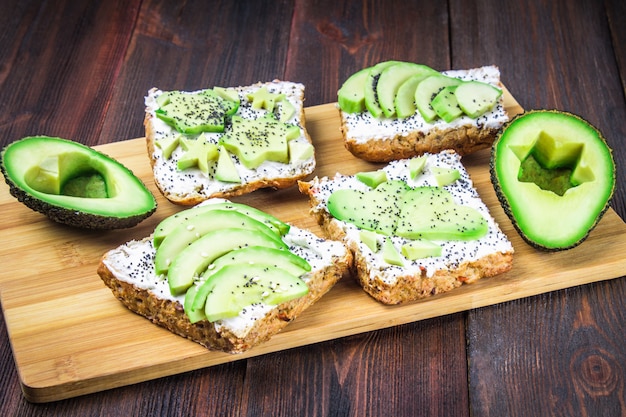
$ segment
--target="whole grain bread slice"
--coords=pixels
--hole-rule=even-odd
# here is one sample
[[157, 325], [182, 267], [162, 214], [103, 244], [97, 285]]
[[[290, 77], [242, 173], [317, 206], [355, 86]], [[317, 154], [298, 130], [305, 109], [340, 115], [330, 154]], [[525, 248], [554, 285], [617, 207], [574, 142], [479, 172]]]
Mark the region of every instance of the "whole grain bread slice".
[[[297, 181], [307, 176], [315, 169], [316, 163], [314, 154], [304, 159], [285, 163], [267, 161], [254, 169], [247, 169], [235, 155], [231, 155], [242, 182], [228, 182], [217, 180], [214, 175], [209, 175], [196, 168], [181, 170], [177, 168], [177, 162], [183, 150], [174, 151], [170, 157], [166, 157], [156, 142], [162, 137], [176, 134], [176, 130], [158, 118], [155, 113], [159, 107], [157, 99], [164, 91], [152, 87], [145, 99], [146, 108], [144, 122], [147, 151], [153, 172], [155, 184], [161, 193], [170, 201], [176, 204], [188, 206], [195, 205], [214, 197], [228, 198], [249, 193], [262, 188], [282, 189], [295, 185]], [[271, 94], [284, 94], [283, 100], [289, 102], [293, 108], [293, 115], [284, 122], [297, 125], [300, 129], [300, 137], [290, 140], [294, 142], [312, 143], [306, 127], [304, 108], [304, 94], [305, 88], [303, 84], [287, 81], [276, 80], [269, 82], [261, 82], [248, 86], [233, 87], [239, 94], [240, 105], [236, 114], [244, 118], [254, 118], [261, 117], [269, 111], [262, 108], [258, 109], [252, 107], [253, 102], [247, 96], [265, 87]], [[205, 138], [216, 145], [223, 133], [204, 133]], [[216, 162], [211, 162], [211, 170], [215, 170]], [[195, 138], [200, 134], [189, 136]]]
[[[338, 174], [333, 178], [325, 177], [299, 182], [299, 190], [309, 197], [312, 214], [316, 219], [328, 238], [342, 241], [350, 248], [354, 257], [353, 275], [366, 293], [383, 304], [399, 304], [426, 298], [455, 289], [464, 284], [471, 284], [482, 278], [494, 276], [512, 269], [514, 248], [493, 218], [473, 187], [471, 180], [460, 162], [460, 156], [453, 151], [448, 150], [437, 154], [426, 154], [428, 161], [420, 184], [435, 186], [434, 180], [428, 173], [430, 167], [439, 166], [452, 167], [461, 170], [461, 179], [447, 189], [453, 189], [456, 200], [468, 202], [480, 211], [488, 222], [489, 230], [486, 236], [475, 242], [438, 242], [444, 245], [442, 258], [428, 258], [411, 261], [405, 258], [405, 266], [391, 265], [383, 260], [379, 253], [373, 252], [359, 237], [359, 228], [348, 222], [334, 218], [330, 213], [327, 206], [328, 197], [334, 190], [353, 187], [364, 189], [355, 176], [346, 176]], [[397, 160], [384, 167], [388, 179], [402, 179], [410, 185], [416, 185], [415, 181], [411, 180], [408, 167], [409, 160]], [[399, 248], [406, 240], [393, 236], [395, 246]], [[455, 252], [459, 252], [457, 256], [451, 256]]]
[[97, 272], [103, 281], [111, 290], [116, 298], [131, 311], [145, 317], [153, 323], [163, 327], [178, 335], [198, 343], [210, 349], [233, 353], [241, 353], [268, 340], [286, 326], [331, 289], [339, 279], [348, 273], [352, 264], [352, 253], [340, 242], [321, 239], [310, 232], [292, 226], [285, 238], [291, 249], [311, 263], [312, 270], [301, 277], [310, 289], [306, 295], [278, 305], [268, 306], [263, 305], [251, 306], [242, 311], [238, 317], [211, 322], [204, 320], [192, 323], [186, 314], [183, 307], [184, 296], [172, 296], [165, 278], [155, 275], [153, 258], [155, 251], [151, 236], [138, 240], [130, 241], [103, 254]]
[[[418, 111], [413, 115], [404, 119], [380, 117], [375, 117], [367, 111], [356, 113], [347, 113], [340, 109], [341, 129], [345, 146], [352, 154], [361, 159], [373, 162], [389, 162], [393, 160], [406, 159], [426, 153], [437, 153], [446, 149], [453, 149], [460, 155], [466, 155], [491, 146], [499, 130], [510, 119], [504, 107], [504, 100], [502, 95], [497, 104], [489, 111], [476, 119], [463, 116], [449, 123], [441, 119], [437, 119], [431, 122], [426, 122]], [[499, 69], [493, 65], [466, 70], [446, 71], [442, 74], [464, 80], [478, 80], [502, 88]]]

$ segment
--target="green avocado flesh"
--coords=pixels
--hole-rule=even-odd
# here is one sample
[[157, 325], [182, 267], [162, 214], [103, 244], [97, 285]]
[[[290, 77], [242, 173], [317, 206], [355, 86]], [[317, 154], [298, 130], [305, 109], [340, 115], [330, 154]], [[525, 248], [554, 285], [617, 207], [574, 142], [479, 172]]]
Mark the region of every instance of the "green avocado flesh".
[[221, 138], [220, 142], [227, 150], [236, 155], [247, 168], [252, 169], [256, 168], [266, 160], [284, 163], [289, 163], [289, 150], [288, 141], [300, 136], [300, 130], [298, 126], [286, 124], [277, 120], [273, 116], [269, 115], [252, 120], [236, 116], [232, 116], [232, 129]]
[[271, 93], [266, 86], [246, 95], [244, 105], [256, 110], [263, 110], [259, 114], [242, 116], [246, 112], [239, 112], [241, 104], [238, 90], [231, 88], [213, 87], [215, 88], [192, 92], [171, 91], [161, 93], [156, 99], [159, 108], [155, 110], [155, 115], [173, 128], [173, 132], [162, 136], [155, 140], [156, 147], [161, 150], [163, 158], [168, 160], [175, 157], [177, 170], [182, 171], [198, 168], [204, 175], [226, 183], [241, 183], [244, 172], [236, 161], [248, 169], [254, 170], [267, 161], [288, 164], [306, 160], [314, 157], [314, 148], [310, 142], [297, 140], [301, 137], [301, 128], [296, 124], [287, 122], [295, 115], [296, 110], [284, 93]]
[[224, 132], [225, 117], [235, 113], [239, 106], [238, 96], [235, 101], [228, 99], [226, 94], [219, 94], [213, 90], [208, 89], [193, 93], [177, 91], [166, 92], [159, 96], [159, 103], [160, 107], [156, 112], [156, 116], [172, 126], [182, 133], [189, 134], [195, 134], [203, 132]]
[[244, 307], [262, 303], [279, 304], [305, 295], [309, 288], [300, 277], [312, 269], [307, 260], [292, 252], [282, 238], [290, 229], [289, 225], [266, 213], [245, 204], [226, 202], [207, 204], [180, 212], [164, 219], [157, 226], [153, 234], [153, 243], [156, 249], [155, 260], [155, 272], [166, 277], [172, 295], [184, 297], [184, 309], [191, 323], [206, 320], [213, 321], [237, 316]]
[[389, 180], [366, 192], [347, 188], [334, 191], [327, 201], [328, 212], [335, 218], [352, 224], [362, 229], [388, 236], [398, 236], [410, 239], [446, 240], [470, 240], [482, 238], [488, 231], [488, 225], [481, 213], [470, 207], [457, 204], [450, 193], [442, 187], [423, 186], [411, 188], [402, 180]]
[[399, 61], [385, 61], [363, 69], [351, 75], [342, 85], [338, 92], [338, 103], [341, 110], [347, 113], [360, 113], [367, 112], [376, 118], [382, 117], [402, 119], [410, 117], [417, 113], [428, 123], [433, 123], [439, 118], [449, 123], [462, 116], [476, 119], [494, 107], [498, 102], [502, 94], [502, 90], [488, 83], [477, 81], [467, 81], [447, 76], [425, 65]]
[[582, 243], [607, 210], [615, 187], [615, 166], [611, 151], [601, 133], [581, 117], [565, 112], [554, 110], [537, 110], [524, 113], [511, 120], [501, 132], [493, 145], [490, 166], [492, 183], [503, 208], [524, 240], [536, 248], [551, 251], [569, 249]]
[[112, 229], [132, 227], [152, 214], [156, 209], [157, 204], [155, 198], [139, 178], [117, 161], [89, 147], [65, 139], [43, 136], [26, 137], [12, 143], [3, 149], [1, 168], [12, 195], [31, 209], [45, 214], [54, 221], [76, 227], [92, 229]]

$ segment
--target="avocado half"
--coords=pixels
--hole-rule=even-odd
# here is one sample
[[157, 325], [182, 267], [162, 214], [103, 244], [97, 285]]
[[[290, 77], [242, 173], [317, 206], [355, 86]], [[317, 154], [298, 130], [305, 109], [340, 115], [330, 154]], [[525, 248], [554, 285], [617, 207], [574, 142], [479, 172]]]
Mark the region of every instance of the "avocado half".
[[612, 152], [601, 132], [581, 117], [567, 112], [555, 110], [532, 110], [516, 116], [501, 130], [492, 146], [490, 164], [491, 180], [502, 207], [523, 239], [535, 248], [548, 251], [558, 251], [572, 248], [583, 242], [607, 210], [615, 188], [616, 172]]
[[151, 215], [156, 210], [157, 204], [155, 198], [139, 178], [119, 162], [94, 149], [76, 142], [60, 138], [44, 136], [32, 136], [15, 141], [4, 148], [1, 155], [0, 168], [10, 189], [10, 193], [21, 202], [33, 210], [43, 213], [56, 222], [76, 227], [90, 229], [115, 229], [132, 227]]

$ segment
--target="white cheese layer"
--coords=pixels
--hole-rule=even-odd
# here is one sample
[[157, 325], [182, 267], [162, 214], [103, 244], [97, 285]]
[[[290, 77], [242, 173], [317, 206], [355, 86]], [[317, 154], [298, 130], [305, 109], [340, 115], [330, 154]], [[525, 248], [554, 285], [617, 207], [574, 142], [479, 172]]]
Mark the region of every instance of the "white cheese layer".
[[[396, 283], [397, 277], [412, 274], [420, 274], [423, 269], [430, 278], [437, 270], [448, 270], [457, 268], [462, 263], [479, 259], [490, 254], [512, 252], [513, 248], [511, 243], [490, 214], [487, 207], [480, 198], [467, 172], [461, 162], [461, 157], [453, 152], [444, 151], [437, 154], [428, 154], [424, 172], [413, 180], [410, 176], [408, 165], [410, 160], [401, 160], [392, 162], [384, 168], [388, 180], [404, 180], [410, 187], [427, 186], [437, 186], [436, 180], [431, 170], [434, 167], [454, 168], [460, 172], [461, 178], [450, 185], [444, 187], [453, 197], [457, 204], [471, 207], [479, 211], [488, 223], [488, 234], [478, 240], [460, 241], [434, 241], [442, 247], [442, 256], [413, 260], [404, 259], [404, 266], [396, 266], [385, 262], [380, 251], [375, 253], [360, 240], [360, 229], [353, 224], [333, 219], [332, 221], [346, 232], [346, 241], [355, 242], [371, 267], [370, 278], [378, 277], [388, 284]], [[363, 191], [372, 190], [354, 176], [344, 176], [338, 173], [334, 179], [321, 179], [311, 189], [319, 203], [313, 210], [328, 211], [326, 206], [329, 196], [336, 190], [348, 188]], [[392, 240], [399, 254], [403, 245], [411, 240], [393, 235]]]
[[[156, 162], [153, 167], [153, 171], [155, 179], [165, 193], [180, 196], [210, 196], [216, 193], [225, 192], [239, 188], [243, 184], [280, 178], [287, 178], [309, 174], [315, 169], [315, 160], [314, 156], [307, 159], [288, 164], [270, 161], [265, 161], [255, 169], [248, 169], [232, 154], [242, 184], [219, 181], [214, 178], [217, 161], [210, 162], [209, 176], [196, 167], [183, 170], [177, 169], [177, 162], [184, 152], [180, 146], [173, 152], [170, 158], [165, 158], [160, 148], [156, 145], [152, 157]], [[284, 122], [299, 125], [301, 133], [300, 137], [291, 140], [298, 142], [308, 142], [304, 132], [305, 127], [300, 119], [303, 106], [302, 99], [305, 90], [303, 84], [284, 81], [275, 81], [246, 87], [238, 87], [240, 106], [236, 114], [246, 119], [262, 117], [268, 110], [260, 109], [253, 109], [247, 95], [256, 91], [265, 86], [270, 93], [285, 94], [285, 100], [289, 101], [295, 110], [293, 116]], [[154, 128], [156, 142], [161, 138], [175, 136], [179, 134], [174, 128], [155, 116], [155, 112], [159, 107], [156, 99], [164, 92], [157, 89], [151, 89], [145, 99], [146, 112], [151, 115], [150, 121]], [[211, 133], [205, 132], [204, 136], [211, 143], [217, 144], [224, 133]], [[192, 139], [200, 135], [186, 135]]]
[[[430, 123], [426, 122], [417, 110], [413, 116], [402, 119], [381, 117], [377, 119], [368, 112], [352, 113], [341, 112], [346, 128], [346, 134], [347, 140], [357, 143], [365, 143], [371, 140], [379, 140], [392, 139], [398, 135], [407, 136], [412, 132], [419, 132], [426, 133], [434, 129], [446, 130], [463, 126], [472, 126], [492, 128], [500, 128], [509, 118], [503, 106], [503, 97], [492, 109], [476, 119], [464, 115], [448, 123], [438, 118]], [[445, 75], [465, 80], [475, 80], [488, 83], [500, 88], [500, 72], [496, 66], [487, 66], [468, 70], [457, 70], [442, 72]]]
[[[156, 275], [154, 267], [155, 250], [152, 243], [152, 239], [149, 237], [139, 241], [133, 240], [112, 250], [107, 253], [104, 263], [117, 279], [134, 285], [139, 288], [149, 291], [157, 298], [180, 302], [181, 307], [184, 303], [184, 295], [173, 296], [170, 292], [166, 277]], [[291, 226], [289, 233], [282, 238], [289, 246], [291, 251], [307, 260], [311, 266], [311, 272], [300, 277], [307, 283], [314, 272], [332, 264], [334, 257], [343, 256], [347, 250], [343, 244], [333, 241], [321, 239], [311, 232]], [[259, 303], [246, 308], [236, 317], [220, 320], [214, 323], [217, 331], [220, 332], [227, 329], [239, 337], [244, 337], [256, 320], [264, 317], [275, 305]]]

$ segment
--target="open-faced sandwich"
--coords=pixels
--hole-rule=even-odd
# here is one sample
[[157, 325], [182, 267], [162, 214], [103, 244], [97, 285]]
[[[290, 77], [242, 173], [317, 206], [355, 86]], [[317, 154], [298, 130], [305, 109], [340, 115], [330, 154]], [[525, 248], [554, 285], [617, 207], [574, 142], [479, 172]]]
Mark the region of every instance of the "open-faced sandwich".
[[272, 337], [328, 291], [351, 268], [352, 254], [342, 243], [321, 239], [310, 232], [287, 224], [268, 214], [250, 206], [221, 199], [211, 200], [162, 220], [151, 235], [141, 240], [130, 241], [103, 254], [97, 273], [119, 300], [132, 311], [177, 334], [192, 340], [210, 349], [234, 353], [242, 352]]
[[424, 153], [437, 153], [445, 149], [452, 149], [463, 155], [488, 147], [494, 142], [497, 132], [509, 118], [503, 106], [502, 88], [499, 69], [495, 66], [439, 72], [425, 65], [399, 61], [385, 61], [355, 73], [345, 81], [338, 93], [342, 132], [346, 148], [353, 154], [362, 159], [375, 162], [386, 162], [418, 156]]
[[333, 178], [316, 178], [308, 182], [299, 182], [299, 190], [310, 197], [311, 211], [329, 238], [344, 241], [354, 254], [354, 274], [363, 289], [378, 301], [389, 305], [412, 301], [448, 291], [467, 283], [508, 271], [512, 266], [513, 246], [492, 217], [477, 192], [457, 153], [450, 149], [439, 153], [391, 162], [382, 169], [349, 176], [338, 174]]
[[305, 127], [305, 118], [303, 108], [304, 86], [298, 83], [276, 80], [244, 87], [228, 88], [217, 87], [191, 92], [151, 89], [145, 99], [146, 110], [145, 127], [147, 146], [156, 185], [168, 200], [180, 205], [194, 205], [213, 197], [226, 198], [247, 193], [265, 187], [282, 188], [291, 186], [312, 172], [315, 167], [314, 149]]

